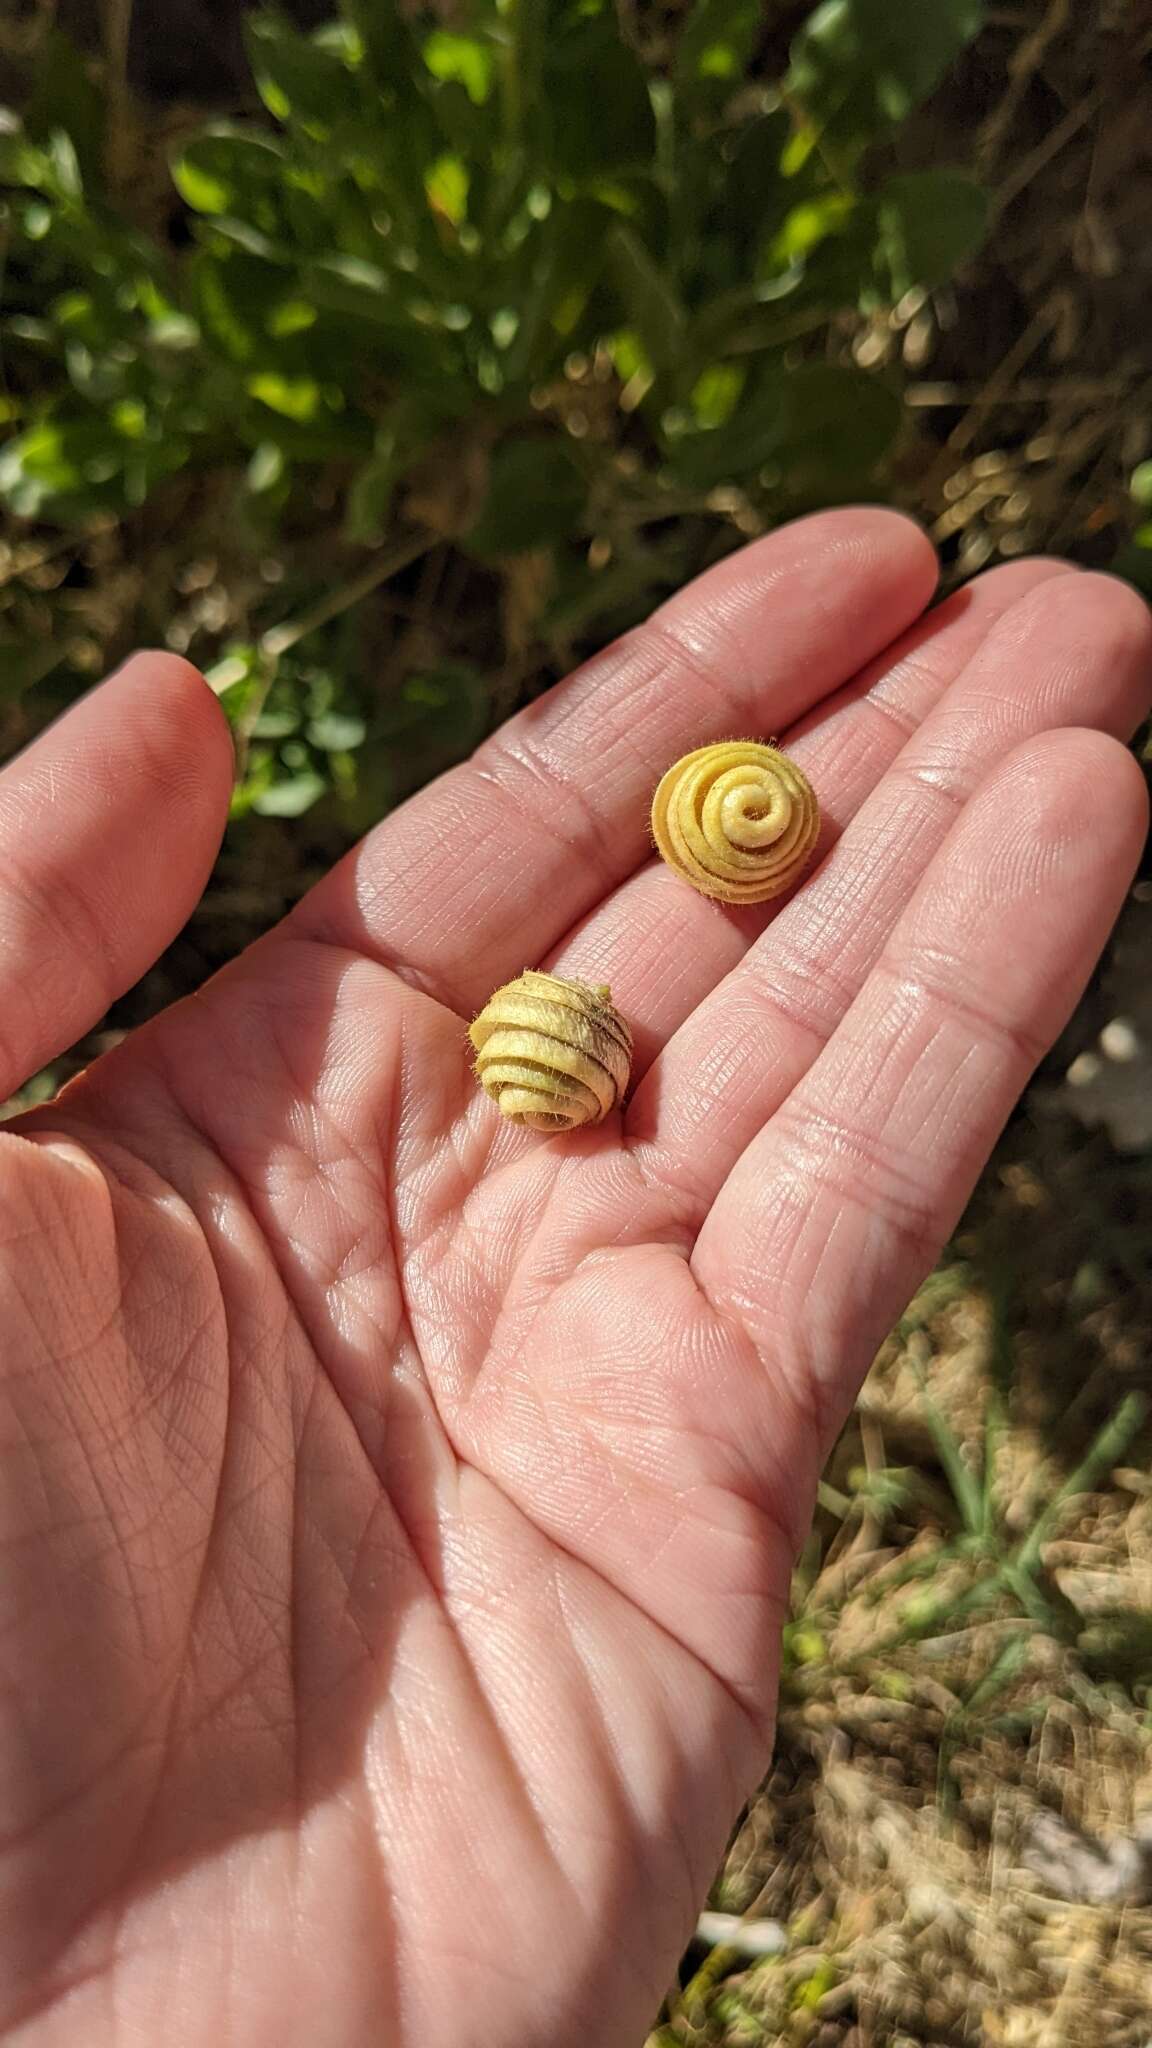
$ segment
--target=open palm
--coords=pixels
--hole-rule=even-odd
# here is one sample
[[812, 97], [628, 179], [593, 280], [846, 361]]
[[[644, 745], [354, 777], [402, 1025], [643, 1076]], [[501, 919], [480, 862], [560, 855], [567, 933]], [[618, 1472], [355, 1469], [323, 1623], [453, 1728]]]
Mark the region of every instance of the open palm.
[[[946, 1237], [1019, 1087], [1075, 1000], [1130, 878], [1144, 823], [1142, 779], [1118, 741], [1143, 712], [1152, 644], [1144, 608], [1123, 587], [1047, 562], [1002, 568], [916, 623], [935, 580], [927, 542], [893, 514], [847, 511], [807, 520], [725, 562], [384, 824], [282, 924], [214, 981], [0, 1137], [0, 2029], [19, 2042], [527, 2048], [639, 2042], [771, 1736], [778, 1626], [819, 1466], [875, 1345]], [[169, 939], [202, 887], [228, 798], [229, 744], [210, 693], [178, 660], [152, 655], [132, 664], [0, 776], [0, 1096], [95, 1020]], [[809, 771], [827, 819], [821, 863], [787, 906], [735, 913], [696, 897], [648, 856], [646, 800], [675, 755], [720, 735], [777, 736]], [[622, 1121], [550, 1141], [505, 1126], [471, 1079], [463, 1024], [497, 984], [535, 963], [610, 986], [637, 1039], [636, 1085]]]

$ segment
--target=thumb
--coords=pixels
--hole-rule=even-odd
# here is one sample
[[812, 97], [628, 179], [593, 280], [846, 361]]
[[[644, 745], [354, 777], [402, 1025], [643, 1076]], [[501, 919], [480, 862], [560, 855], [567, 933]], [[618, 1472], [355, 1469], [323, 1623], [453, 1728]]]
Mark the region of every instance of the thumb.
[[70, 711], [0, 773], [0, 1102], [35, 1071], [98, 1022], [110, 1004], [142, 974], [186, 921], [205, 883], [226, 821], [233, 757], [227, 724], [211, 691], [192, 667], [175, 655], [140, 654]]

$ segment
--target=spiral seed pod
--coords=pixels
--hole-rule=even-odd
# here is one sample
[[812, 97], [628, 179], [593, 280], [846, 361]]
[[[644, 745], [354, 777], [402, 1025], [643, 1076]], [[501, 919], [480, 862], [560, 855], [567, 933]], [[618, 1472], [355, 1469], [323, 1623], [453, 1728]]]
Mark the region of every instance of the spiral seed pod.
[[759, 742], [737, 741], [709, 745], [686, 755], [669, 769], [657, 787], [652, 808], [652, 829], [659, 854], [674, 871], [703, 894], [735, 905], [765, 901], [789, 888], [809, 861], [820, 829], [819, 806], [809, 782], [793, 762], [775, 748]]
[[530, 970], [495, 992], [469, 1030], [477, 1056], [475, 1071], [481, 1084], [509, 1120], [535, 1130], [557, 1133], [600, 1122], [620, 1101], [628, 1084], [632, 1055], [631, 1033], [611, 1003], [611, 990]]

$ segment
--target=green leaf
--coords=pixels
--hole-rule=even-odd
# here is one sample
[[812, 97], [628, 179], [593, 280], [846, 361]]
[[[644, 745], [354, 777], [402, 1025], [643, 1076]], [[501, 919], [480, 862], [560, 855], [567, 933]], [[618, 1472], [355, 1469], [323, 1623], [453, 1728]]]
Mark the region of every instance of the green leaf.
[[231, 245], [262, 261], [272, 263], [286, 261], [289, 254], [288, 250], [249, 222], [226, 215], [222, 215], [213, 221], [213, 230], [216, 236]]
[[355, 45], [341, 45], [330, 37], [305, 37], [275, 14], [255, 15], [246, 25], [246, 41], [258, 91], [268, 110], [282, 123], [295, 117], [310, 135], [322, 137], [357, 106], [358, 96], [350, 64]]
[[894, 175], [883, 184], [874, 201], [877, 222], [876, 261], [886, 287], [896, 299], [915, 286], [931, 289], [944, 283], [981, 245], [988, 226], [989, 198], [981, 186], [961, 172], [940, 169]]
[[35, 146], [26, 135], [17, 117], [9, 108], [0, 106], [0, 186], [24, 187], [35, 190], [42, 188], [47, 168], [47, 162], [43, 151]]
[[92, 410], [77, 415], [41, 419], [0, 448], [0, 499], [19, 516], [68, 521], [104, 507], [138, 503], [159, 478], [182, 466], [189, 452], [180, 434], [141, 446], [140, 432], [147, 425], [138, 404], [124, 409], [114, 408], [107, 418]]
[[287, 470], [284, 450], [275, 442], [266, 441], [260, 443], [254, 451], [248, 466], [247, 481], [249, 490], [258, 495], [274, 490], [281, 482]]
[[279, 740], [291, 737], [298, 732], [301, 721], [299, 709], [290, 707], [282, 709], [264, 709], [251, 724], [251, 737], [255, 740]]
[[407, 21], [395, 0], [340, 0], [340, 11], [345, 20], [354, 27], [360, 39], [370, 71], [377, 87], [390, 95], [397, 94], [416, 70], [419, 63], [419, 54]]
[[433, 212], [441, 216], [454, 227], [460, 227], [467, 214], [470, 179], [467, 167], [457, 156], [445, 154], [429, 166], [424, 178], [425, 192]]
[[5, 444], [0, 453], [0, 497], [18, 516], [37, 517], [55, 502], [82, 499], [86, 485], [96, 480], [107, 481], [119, 465], [119, 450], [115, 434], [101, 422], [72, 423], [43, 420]]
[[432, 76], [442, 82], [456, 82], [464, 86], [474, 105], [481, 105], [487, 100], [491, 88], [494, 52], [491, 45], [476, 37], [438, 30], [430, 34], [423, 47], [424, 62]]
[[38, 46], [33, 85], [23, 109], [23, 124], [28, 137], [35, 142], [47, 142], [55, 131], [69, 136], [86, 183], [99, 183], [105, 121], [105, 101], [76, 45], [62, 32], [54, 29]]
[[232, 250], [222, 250], [219, 258], [204, 251], [197, 254], [189, 270], [195, 311], [205, 335], [229, 360], [241, 364], [267, 360], [268, 323], [284, 299], [284, 274], [263, 261]]
[[677, 40], [673, 76], [677, 88], [683, 97], [714, 97], [718, 89], [729, 92], [741, 77], [764, 26], [763, 0], [695, 0]]
[[572, 346], [588, 311], [589, 303], [606, 263], [607, 231], [615, 219], [596, 200], [580, 197], [552, 209], [535, 241], [530, 270], [518, 299], [519, 324], [514, 342], [509, 346], [507, 368], [509, 379], [546, 376]]
[[678, 479], [690, 488], [704, 490], [748, 476], [776, 457], [788, 434], [789, 400], [786, 378], [780, 373], [760, 396], [742, 407], [722, 425], [683, 435], [670, 448], [670, 463]]
[[304, 376], [289, 376], [277, 371], [264, 371], [248, 378], [246, 388], [250, 394], [277, 414], [299, 423], [306, 423], [315, 419], [323, 406], [324, 396], [320, 386], [311, 378]]
[[396, 281], [385, 271], [361, 259], [335, 256], [311, 260], [302, 267], [301, 277], [306, 295], [326, 311], [394, 330], [398, 338], [415, 346], [426, 347], [426, 343], [407, 326], [403, 305], [397, 297]]
[[487, 729], [490, 713], [489, 688], [483, 675], [469, 663], [446, 660], [433, 667], [412, 672], [382, 706], [375, 720], [376, 737], [356, 758], [366, 766], [365, 783], [372, 781], [370, 754], [375, 754], [379, 768], [380, 748], [384, 749], [384, 776], [393, 796], [401, 796], [472, 751]]
[[904, 422], [901, 396], [878, 376], [851, 366], [811, 362], [789, 373], [786, 386], [789, 402], [789, 424], [776, 458], [784, 473], [785, 484], [794, 497], [825, 503], [867, 484], [890, 451]]
[[772, 374], [761, 378], [758, 390], [717, 429], [686, 434], [672, 445], [669, 459], [677, 477], [692, 488], [702, 489], [748, 477], [770, 465], [786, 495], [805, 501], [828, 502], [845, 489], [866, 484], [895, 439], [903, 418], [900, 398], [877, 377], [849, 366], [809, 363], [788, 372], [776, 366]]
[[791, 208], [765, 253], [764, 262], [769, 274], [785, 271], [806, 259], [827, 237], [842, 233], [855, 212], [857, 203], [853, 195], [836, 191], [827, 191]]
[[483, 558], [496, 558], [563, 541], [574, 533], [586, 501], [586, 483], [563, 442], [556, 437], [533, 436], [504, 441], [492, 457], [485, 505], [466, 540], [470, 551]]
[[325, 752], [354, 750], [363, 744], [366, 734], [366, 727], [364, 719], [354, 714], [329, 711], [312, 719], [306, 729], [307, 738], [314, 747]]
[[614, 9], [599, 15], [577, 15], [549, 36], [544, 49], [542, 89], [534, 108], [543, 160], [554, 171], [577, 180], [590, 180], [606, 173], [650, 164], [655, 148], [655, 122], [646, 73], [629, 47], [620, 38]]
[[723, 363], [713, 365], [701, 374], [691, 392], [690, 405], [698, 427], [709, 429], [720, 427], [730, 418], [739, 402], [746, 380], [744, 368], [733, 364]]
[[285, 779], [273, 781], [268, 787], [255, 796], [251, 806], [259, 815], [286, 818], [298, 818], [316, 803], [326, 792], [329, 784], [314, 770], [306, 769]]
[[78, 153], [70, 136], [61, 128], [51, 134], [45, 149], [51, 173], [50, 188], [52, 195], [66, 202], [75, 202], [82, 199], [84, 188], [83, 174]]
[[1021, 1569], [1030, 1570], [1036, 1565], [1067, 1501], [1079, 1494], [1093, 1492], [1104, 1474], [1120, 1461], [1147, 1419], [1152, 1402], [1142, 1389], [1126, 1395], [1112, 1415], [1101, 1427], [1079, 1464], [1050, 1497], [1041, 1513], [1018, 1548], [1015, 1561]]
[[404, 462], [399, 435], [389, 427], [382, 426], [377, 429], [373, 454], [357, 472], [350, 487], [345, 506], [344, 535], [352, 543], [371, 545], [379, 542], [385, 533], [396, 489]]
[[925, 1420], [943, 1470], [950, 1486], [965, 1529], [970, 1536], [982, 1540], [986, 1531], [981, 1477], [970, 1468], [965, 1458], [963, 1444], [930, 1394], [923, 1374], [917, 1370], [917, 1374]]
[[981, 29], [984, 11], [983, 0], [824, 0], [793, 40], [785, 93], [801, 109], [823, 143], [853, 153], [901, 122], [932, 92], [947, 68]]
[[638, 334], [648, 358], [656, 370], [671, 374], [682, 364], [687, 317], [678, 297], [639, 237], [627, 225], [614, 228], [609, 238], [610, 261], [624, 304], [626, 316]]
[[181, 196], [194, 211], [211, 217], [241, 211], [279, 186], [288, 163], [283, 149], [270, 137], [221, 123], [202, 131], [171, 164], [171, 176]]

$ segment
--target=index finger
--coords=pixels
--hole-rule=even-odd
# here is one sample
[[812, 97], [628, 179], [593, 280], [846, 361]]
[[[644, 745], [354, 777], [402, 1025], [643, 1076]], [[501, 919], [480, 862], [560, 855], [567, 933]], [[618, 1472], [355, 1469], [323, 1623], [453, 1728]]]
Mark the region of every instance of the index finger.
[[0, 772], [0, 1103], [43, 1064], [96, 1024], [110, 1004], [150, 966], [190, 915], [205, 883], [226, 821], [233, 766], [231, 740], [217, 701], [200, 675], [177, 655], [141, 653], [69, 711]]
[[658, 776], [681, 752], [728, 734], [770, 735], [792, 722], [879, 652], [923, 610], [936, 584], [936, 562], [929, 542], [912, 521], [882, 508], [849, 508], [813, 515], [729, 556], [660, 608], [652, 617], [502, 727], [465, 765], [442, 777], [371, 833], [299, 906], [292, 921], [308, 934], [377, 958], [462, 1013], [477, 1009], [496, 985], [543, 958], [566, 930], [637, 868], [650, 851], [648, 807]]

